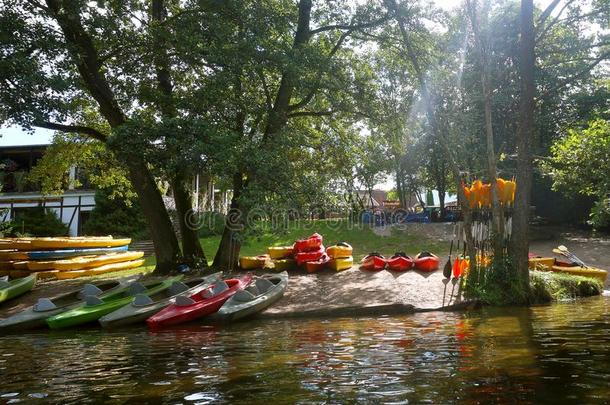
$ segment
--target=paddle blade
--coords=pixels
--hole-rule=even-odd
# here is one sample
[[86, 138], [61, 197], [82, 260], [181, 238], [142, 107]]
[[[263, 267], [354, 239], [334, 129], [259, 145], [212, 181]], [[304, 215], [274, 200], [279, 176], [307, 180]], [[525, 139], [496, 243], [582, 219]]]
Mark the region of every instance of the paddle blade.
[[458, 278], [460, 276], [461, 272], [461, 266], [460, 259], [458, 258], [456, 258], [453, 264], [453, 276], [454, 278]]
[[443, 277], [447, 279], [451, 277], [452, 267], [451, 263], [451, 259], [449, 258], [445, 265], [443, 269]]

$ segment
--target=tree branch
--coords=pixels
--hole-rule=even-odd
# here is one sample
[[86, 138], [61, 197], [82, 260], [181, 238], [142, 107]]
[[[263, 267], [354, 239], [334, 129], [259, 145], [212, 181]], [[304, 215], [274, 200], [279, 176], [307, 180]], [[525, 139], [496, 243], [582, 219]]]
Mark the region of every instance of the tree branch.
[[553, 0], [541, 14], [537, 22], [540, 25], [544, 24], [544, 23], [548, 18], [556, 7], [560, 2], [562, 0]]
[[385, 16], [377, 20], [366, 23], [356, 24], [342, 24], [330, 25], [317, 28], [310, 31], [310, 35], [315, 35], [323, 32], [335, 30], [348, 30], [353, 31], [368, 28], [374, 27], [383, 23], [390, 19], [390, 15], [386, 14]]
[[107, 136], [101, 132], [93, 128], [87, 126], [77, 125], [68, 125], [62, 124], [46, 121], [35, 121], [32, 125], [36, 127], [49, 129], [69, 133], [77, 133], [81, 134], [86, 135], [96, 140], [103, 142], [107, 141]]
[[318, 117], [325, 116], [329, 116], [333, 114], [334, 112], [333, 110], [329, 110], [327, 111], [300, 111], [288, 114], [287, 117], [290, 118], [298, 117], [313, 116]]
[[560, 82], [555, 86], [545, 92], [545, 96], [547, 94], [553, 93], [574, 82], [587, 75], [593, 69], [599, 64], [603, 61], [610, 58], [610, 51], [608, 51], [603, 53], [598, 57], [589, 65], [578, 73]]

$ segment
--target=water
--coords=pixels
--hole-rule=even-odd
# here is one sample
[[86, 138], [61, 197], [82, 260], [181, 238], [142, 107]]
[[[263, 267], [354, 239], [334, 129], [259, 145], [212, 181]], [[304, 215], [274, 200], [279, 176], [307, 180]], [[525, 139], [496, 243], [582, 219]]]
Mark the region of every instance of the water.
[[97, 403], [153, 402], [158, 403], [354, 403], [488, 403], [607, 403], [610, 399], [610, 297], [599, 297], [579, 302], [531, 308], [490, 308], [467, 313], [424, 313], [401, 317], [318, 320], [254, 321], [227, 326], [196, 325], [154, 333], [139, 327], [112, 332], [89, 329], [81, 331], [41, 332], [0, 337], [0, 403], [28, 402]]

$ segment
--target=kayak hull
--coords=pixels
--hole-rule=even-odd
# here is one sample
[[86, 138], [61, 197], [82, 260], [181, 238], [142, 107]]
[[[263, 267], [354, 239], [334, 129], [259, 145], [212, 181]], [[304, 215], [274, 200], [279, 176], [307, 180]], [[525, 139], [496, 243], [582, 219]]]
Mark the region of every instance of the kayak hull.
[[366, 256], [361, 263], [361, 268], [368, 271], [380, 271], [385, 269], [387, 262], [384, 257], [376, 256]]
[[440, 260], [437, 256], [433, 255], [432, 256], [420, 257], [415, 259], [414, 264], [415, 269], [424, 272], [432, 272], [438, 270], [440, 264]]
[[0, 302], [3, 302], [19, 296], [33, 289], [37, 281], [37, 277], [35, 273], [22, 278], [17, 279], [9, 282], [6, 286], [0, 289]]
[[282, 298], [288, 284], [288, 272], [281, 273], [262, 277], [274, 284], [269, 290], [255, 297], [252, 301], [242, 302], [236, 300], [234, 296], [227, 300], [218, 311], [218, 317], [225, 321], [234, 321], [252, 316], [271, 306]]
[[267, 252], [270, 258], [273, 259], [283, 259], [287, 258], [291, 256], [293, 252], [293, 246], [281, 246], [279, 247], [269, 247], [267, 248]]
[[314, 273], [322, 270], [327, 266], [330, 261], [330, 259], [327, 255], [323, 254], [321, 258], [319, 260], [305, 263], [305, 266], [308, 273]]
[[300, 266], [308, 262], [315, 262], [320, 260], [325, 254], [325, 250], [323, 246], [320, 246], [317, 250], [304, 252], [300, 252], [295, 255], [295, 259], [298, 266]]
[[344, 258], [339, 258], [331, 259], [328, 264], [329, 268], [335, 271], [342, 271], [350, 269], [353, 265], [354, 260], [352, 256]]
[[296, 253], [312, 251], [319, 250], [322, 245], [323, 238], [320, 234], [315, 233], [307, 239], [297, 240], [294, 245], [294, 252]]
[[336, 245], [328, 247], [326, 250], [327, 255], [332, 259], [337, 258], [344, 258], [352, 256], [353, 252], [353, 248], [346, 244], [344, 245]]
[[247, 270], [253, 270], [263, 268], [268, 260], [270, 259], [268, 255], [260, 255], [258, 256], [242, 256], [239, 260], [240, 264], [240, 268]]
[[413, 268], [414, 264], [414, 260], [409, 257], [398, 256], [388, 259], [387, 263], [388, 265], [388, 269], [392, 271], [401, 272], [407, 271]]
[[128, 245], [105, 248], [94, 248], [72, 249], [64, 249], [44, 251], [19, 252], [22, 253], [26, 253], [28, 259], [34, 260], [57, 259], [67, 258], [81, 256], [99, 255], [111, 253], [128, 251]]
[[608, 275], [608, 271], [602, 269], [591, 267], [583, 267], [576, 265], [572, 265], [569, 263], [559, 261], [554, 258], [529, 258], [529, 266], [531, 270], [548, 271], [586, 277], [593, 278], [605, 283]]

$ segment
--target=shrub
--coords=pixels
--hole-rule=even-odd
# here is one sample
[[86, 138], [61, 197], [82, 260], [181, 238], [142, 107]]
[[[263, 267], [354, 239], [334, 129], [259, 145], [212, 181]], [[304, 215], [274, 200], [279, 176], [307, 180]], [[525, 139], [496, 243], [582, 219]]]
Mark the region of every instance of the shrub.
[[204, 212], [200, 214], [199, 221], [200, 226], [198, 232], [199, 237], [205, 237], [221, 235], [223, 231], [225, 223], [225, 217], [223, 214], [216, 212]]
[[83, 230], [86, 235], [109, 235], [129, 237], [136, 240], [140, 240], [149, 238], [149, 232], [148, 225], [141, 211], [141, 209], [137, 201], [127, 201], [118, 197], [113, 199], [109, 198], [108, 192], [103, 191], [97, 191], [95, 196], [96, 206], [91, 212], [89, 219], [83, 225]]
[[17, 234], [34, 236], [38, 237], [49, 236], [53, 237], [58, 236], [66, 236], [70, 233], [68, 226], [62, 222], [57, 216], [55, 212], [42, 206], [38, 206], [17, 212], [11, 224], [11, 230], [8, 232], [13, 235]]

